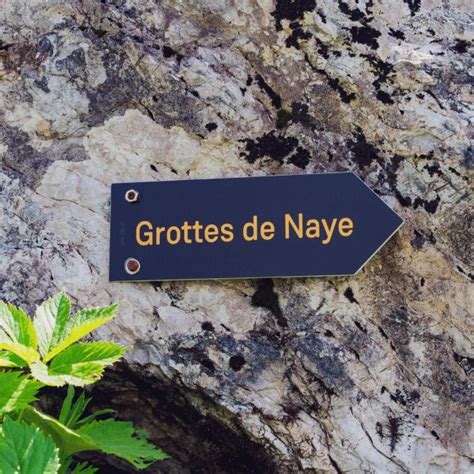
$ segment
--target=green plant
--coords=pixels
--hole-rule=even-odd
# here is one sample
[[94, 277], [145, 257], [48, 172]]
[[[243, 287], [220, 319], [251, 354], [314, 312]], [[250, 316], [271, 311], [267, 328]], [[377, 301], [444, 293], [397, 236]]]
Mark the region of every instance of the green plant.
[[[71, 316], [71, 302], [66, 294], [60, 293], [39, 306], [32, 321], [23, 310], [0, 301], [0, 410], [0, 474], [53, 474], [57, 473], [90, 474], [98, 470], [86, 464], [74, 462], [73, 455], [86, 451], [99, 451], [125, 459], [137, 469], [144, 469], [152, 463], [167, 458], [166, 454], [149, 443], [144, 432], [134, 428], [132, 423], [103, 417], [111, 414], [113, 410], [101, 410], [85, 416], [90, 400], [82, 393], [76, 396], [74, 386], [82, 387], [100, 380], [105, 368], [119, 360], [127, 349], [112, 342], [78, 342], [84, 337], [115, 316], [117, 305], [81, 310]], [[67, 393], [57, 419], [40, 411], [35, 405], [39, 391], [46, 385], [59, 387], [68, 384]]]

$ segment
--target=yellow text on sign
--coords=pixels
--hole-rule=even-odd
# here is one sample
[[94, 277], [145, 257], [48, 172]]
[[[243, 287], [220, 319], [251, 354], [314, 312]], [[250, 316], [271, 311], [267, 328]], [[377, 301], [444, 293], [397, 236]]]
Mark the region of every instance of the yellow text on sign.
[[[162, 226], [155, 226], [149, 220], [142, 220], [135, 226], [135, 239], [138, 245], [142, 246], [161, 245], [165, 243], [175, 245], [180, 243], [191, 244], [213, 243], [220, 242], [229, 243], [233, 241], [235, 236], [234, 227], [231, 223], [215, 224], [203, 224], [197, 219], [193, 224], [185, 220], [182, 225]], [[295, 216], [285, 212], [283, 219], [283, 234], [285, 239], [320, 239], [323, 245], [329, 244], [335, 235], [346, 238], [351, 236], [354, 230], [354, 224], [351, 218], [347, 217], [327, 219], [304, 218], [303, 214], [299, 213]], [[269, 220], [260, 222], [258, 216], [254, 215], [249, 221], [243, 224], [241, 231], [243, 240], [250, 242], [260, 240], [270, 241], [277, 235], [277, 225]]]

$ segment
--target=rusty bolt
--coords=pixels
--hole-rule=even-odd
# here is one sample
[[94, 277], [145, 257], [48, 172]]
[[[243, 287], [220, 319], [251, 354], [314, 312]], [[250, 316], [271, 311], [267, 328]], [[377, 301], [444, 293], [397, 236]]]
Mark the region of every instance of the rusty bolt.
[[139, 195], [138, 191], [131, 189], [127, 191], [126, 190], [125, 197], [126, 201], [130, 203], [133, 203], [138, 201]]
[[131, 275], [137, 274], [140, 270], [141, 264], [140, 266], [140, 262], [137, 259], [133, 258], [127, 258], [124, 265], [125, 269], [126, 272]]

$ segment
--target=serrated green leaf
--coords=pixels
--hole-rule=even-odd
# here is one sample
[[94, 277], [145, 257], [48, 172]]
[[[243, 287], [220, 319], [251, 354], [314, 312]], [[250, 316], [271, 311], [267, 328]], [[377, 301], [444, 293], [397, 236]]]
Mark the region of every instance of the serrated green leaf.
[[73, 386], [68, 386], [67, 389], [67, 393], [65, 398], [61, 406], [60, 414], [59, 415], [58, 420], [63, 424], [68, 425], [67, 421], [69, 418], [75, 393], [75, 390]]
[[24, 410], [22, 417], [25, 421], [36, 426], [46, 433], [52, 438], [62, 454], [66, 457], [78, 452], [93, 450], [97, 450], [97, 447], [92, 443], [81, 436], [80, 434], [64, 425], [54, 418], [39, 411], [32, 407], [30, 407]]
[[75, 314], [72, 321], [72, 326], [76, 327], [86, 322], [91, 321], [98, 319], [109, 319], [114, 317], [119, 304], [113, 304], [108, 306], [102, 307], [87, 308], [79, 311]]
[[[24, 365], [22, 362], [30, 363], [39, 359], [39, 355], [36, 350], [37, 346], [37, 340], [33, 324], [29, 317], [20, 309], [0, 301], [0, 366], [20, 366]], [[13, 357], [8, 355], [4, 356], [5, 353], [10, 353], [14, 355]]]
[[100, 342], [92, 342], [78, 343], [71, 346], [57, 356], [51, 361], [50, 368], [55, 371], [63, 373], [69, 369], [69, 367], [91, 362], [99, 363], [105, 367], [112, 364], [121, 358], [125, 352], [126, 348], [115, 343], [99, 341]]
[[98, 469], [86, 463], [79, 463], [81, 464], [77, 464], [71, 473], [72, 474], [94, 474], [98, 472]]
[[169, 456], [148, 442], [144, 432], [135, 430], [131, 422], [124, 422], [111, 419], [96, 421], [86, 425], [77, 430], [70, 429], [57, 420], [30, 407], [23, 412], [23, 418], [51, 436], [65, 457], [85, 451], [101, 451], [107, 454], [111, 454], [126, 460], [139, 469], [143, 469], [155, 461], [164, 460]]
[[32, 376], [44, 384], [50, 386], [60, 387], [68, 384], [81, 387], [95, 382], [100, 379], [103, 373], [104, 369], [100, 364], [94, 363], [85, 363], [75, 368], [74, 374], [59, 374], [50, 372], [48, 366], [39, 361], [37, 361], [30, 366]]
[[126, 460], [138, 469], [143, 469], [147, 467], [155, 461], [163, 460], [168, 457], [164, 452], [158, 449], [147, 441], [146, 434], [142, 431], [136, 431], [131, 422], [118, 421], [111, 419], [95, 421], [80, 428], [77, 432], [92, 443], [99, 449], [107, 454], [111, 454]]
[[60, 386], [67, 383], [76, 386], [83, 386], [95, 382], [100, 379], [106, 366], [111, 365], [122, 357], [126, 350], [125, 348], [114, 343], [108, 342], [91, 342], [87, 343], [78, 343], [71, 346], [56, 356], [51, 362], [49, 367], [39, 361], [31, 365], [32, 374], [39, 380], [47, 385]]
[[15, 354], [12, 353], [8, 351], [0, 351], [0, 367], [3, 368], [17, 367], [19, 368], [27, 366], [27, 362], [22, 359]]
[[47, 362], [53, 358], [58, 354], [96, 329], [112, 319], [115, 315], [118, 304], [114, 304], [106, 307], [103, 307], [84, 309], [75, 314], [74, 317], [69, 320], [65, 332], [65, 336], [54, 348], [53, 346], [43, 360]]
[[40, 356], [38, 352], [34, 349], [26, 346], [22, 344], [14, 342], [0, 342], [0, 351], [7, 351], [12, 353], [29, 364], [33, 363], [37, 360], [39, 360]]
[[79, 420], [75, 423], [75, 428], [78, 428], [87, 424], [90, 423], [95, 420], [99, 417], [108, 414], [114, 414], [116, 410], [108, 409], [101, 409], [103, 410], [98, 410], [94, 412], [94, 413]]
[[67, 394], [63, 403], [62, 406], [59, 418], [60, 422], [72, 429], [76, 429], [76, 424], [83, 414], [91, 400], [90, 398], [86, 398], [84, 392], [79, 395], [76, 400], [74, 400], [75, 390], [72, 385], [68, 386]]
[[59, 452], [52, 439], [46, 436], [38, 428], [29, 425], [21, 421], [15, 421], [7, 417], [4, 421], [2, 435], [0, 438], [0, 465], [2, 470], [2, 474], [57, 474], [60, 468]]
[[62, 292], [47, 300], [37, 307], [35, 317], [33, 322], [35, 327], [38, 339], [39, 351], [43, 357], [65, 337], [65, 331], [70, 315], [70, 311], [71, 305], [69, 297], [63, 292]]
[[36, 400], [37, 391], [42, 387], [42, 384], [18, 372], [6, 371], [2, 371], [0, 374], [0, 415], [15, 411], [20, 411]]
[[7, 304], [0, 300], [0, 342], [12, 342], [21, 344], [36, 350], [37, 346], [37, 338], [33, 323], [26, 313], [22, 310], [10, 304]]

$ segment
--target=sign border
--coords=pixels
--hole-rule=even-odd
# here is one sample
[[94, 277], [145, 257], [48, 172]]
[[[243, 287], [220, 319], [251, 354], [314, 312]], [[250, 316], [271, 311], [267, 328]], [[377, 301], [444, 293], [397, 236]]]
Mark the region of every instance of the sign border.
[[[231, 179], [266, 178], [285, 177], [317, 175], [351, 174], [354, 176], [392, 212], [398, 216], [401, 221], [399, 225], [387, 238], [361, 265], [354, 273], [346, 274], [297, 275], [285, 276], [255, 276], [233, 277], [197, 278], [162, 279], [152, 280], [148, 279], [142, 280], [138, 279], [128, 280], [110, 280], [110, 271], [111, 249], [110, 243], [112, 238], [112, 212], [110, 212], [110, 217], [109, 262], [109, 282], [126, 283], [163, 282], [176, 281], [221, 281], [244, 280], [270, 279], [313, 278], [320, 278], [345, 277], [356, 276], [399, 230], [405, 224], [405, 220], [394, 210], [376, 193], [353, 171], [337, 171], [316, 173], [296, 174], [285, 174], [254, 176], [227, 176], [207, 178], [197, 178], [179, 179], [155, 181], [134, 181], [128, 182], [112, 183], [111, 188], [116, 184], [138, 184], [168, 182], [199, 181], [206, 181]], [[112, 210], [112, 200], [109, 208]]]

